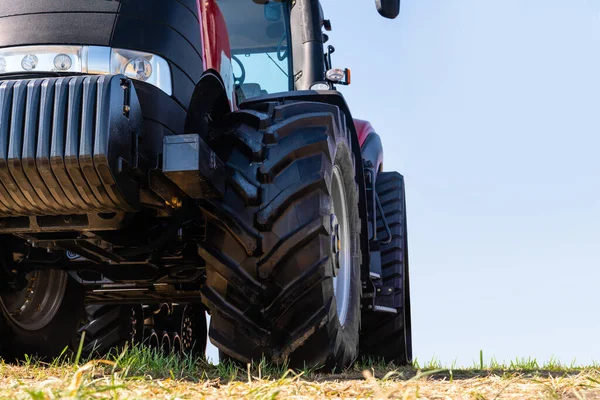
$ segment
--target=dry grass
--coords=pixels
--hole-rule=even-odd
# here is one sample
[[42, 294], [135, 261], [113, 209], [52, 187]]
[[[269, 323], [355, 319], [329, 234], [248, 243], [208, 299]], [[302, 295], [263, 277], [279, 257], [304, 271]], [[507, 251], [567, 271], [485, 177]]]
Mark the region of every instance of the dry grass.
[[0, 399], [57, 399], [62, 398], [85, 399], [107, 398], [118, 399], [217, 399], [232, 398], [255, 399], [291, 398], [297, 399], [322, 398], [336, 398], [457, 399], [527, 399], [531, 398], [554, 399], [564, 398], [575, 399], [600, 399], [600, 370], [585, 370], [574, 373], [544, 372], [522, 373], [517, 372], [433, 371], [422, 373], [409, 369], [388, 371], [380, 370], [351, 371], [340, 375], [325, 375], [287, 371], [278, 376], [264, 376], [262, 370], [241, 371], [235, 376], [229, 378], [209, 376], [220, 371], [198, 370], [199, 376], [182, 379], [164, 378], [153, 378], [150, 370], [145, 376], [133, 377], [129, 371], [119, 368], [115, 361], [90, 361], [79, 368], [66, 364], [59, 367], [33, 363], [17, 366], [2, 364], [0, 368]]

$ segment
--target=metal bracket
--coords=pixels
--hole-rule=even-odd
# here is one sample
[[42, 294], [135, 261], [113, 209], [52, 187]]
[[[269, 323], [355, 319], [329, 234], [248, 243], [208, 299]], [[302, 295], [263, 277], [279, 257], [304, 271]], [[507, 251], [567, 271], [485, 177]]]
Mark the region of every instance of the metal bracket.
[[223, 197], [226, 177], [225, 165], [198, 134], [186, 134], [184, 135], [173, 135], [164, 137], [163, 161], [162, 169], [164, 174], [185, 193], [193, 199]]
[[[381, 258], [380, 250], [382, 245], [386, 245], [392, 242], [393, 236], [378, 194], [376, 190], [376, 178], [377, 174], [373, 165], [369, 160], [364, 160], [364, 166], [369, 222], [370, 273], [369, 276], [369, 284], [363, 283], [363, 307], [376, 312], [397, 313], [393, 303], [394, 287], [384, 286], [381, 277], [382, 273]], [[379, 238], [377, 233], [378, 229], [378, 221], [382, 221], [386, 232], [386, 238]]]

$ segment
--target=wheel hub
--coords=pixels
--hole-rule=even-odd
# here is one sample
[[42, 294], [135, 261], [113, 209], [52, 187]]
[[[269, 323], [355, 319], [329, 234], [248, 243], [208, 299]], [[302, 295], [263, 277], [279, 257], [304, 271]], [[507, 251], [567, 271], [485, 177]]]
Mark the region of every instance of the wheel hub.
[[331, 245], [333, 257], [333, 276], [337, 277], [339, 271], [340, 265], [340, 260], [339, 255], [341, 248], [341, 241], [339, 229], [339, 223], [335, 214], [331, 215]]
[[185, 315], [182, 322], [182, 329], [181, 336], [182, 346], [184, 351], [188, 351], [192, 348], [193, 344], [193, 337], [194, 333], [191, 318], [189, 315]]
[[338, 318], [341, 325], [344, 325], [350, 304], [350, 295], [352, 267], [351, 247], [348, 206], [342, 171], [335, 165], [333, 171], [331, 191], [332, 198], [331, 235], [333, 275], [334, 296], [336, 300]]
[[64, 271], [56, 270], [39, 270], [30, 272], [26, 277], [27, 284], [24, 289], [3, 294], [0, 297], [0, 306], [4, 315], [13, 323], [26, 330], [33, 331], [38, 330], [46, 326], [54, 317], [58, 311], [62, 302], [66, 288], [68, 279], [68, 275]]

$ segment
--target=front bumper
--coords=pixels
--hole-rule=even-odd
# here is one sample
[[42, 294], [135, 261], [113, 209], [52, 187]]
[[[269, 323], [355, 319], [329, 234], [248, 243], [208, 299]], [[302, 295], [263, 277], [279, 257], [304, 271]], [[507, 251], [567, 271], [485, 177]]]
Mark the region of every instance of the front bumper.
[[142, 113], [132, 82], [123, 76], [107, 75], [0, 81], [0, 217], [69, 215], [93, 213], [111, 213], [121, 211], [135, 211], [139, 206], [139, 189], [134, 177], [137, 161], [137, 144], [142, 133]]

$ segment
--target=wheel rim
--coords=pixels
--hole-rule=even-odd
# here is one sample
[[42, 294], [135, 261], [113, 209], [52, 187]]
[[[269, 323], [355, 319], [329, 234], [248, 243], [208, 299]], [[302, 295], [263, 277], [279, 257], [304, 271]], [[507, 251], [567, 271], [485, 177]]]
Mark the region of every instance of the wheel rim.
[[334, 294], [336, 301], [338, 318], [342, 327], [346, 320], [350, 303], [351, 273], [352, 264], [351, 253], [351, 243], [347, 199], [342, 171], [335, 165], [333, 169], [332, 190], [333, 209], [332, 224], [332, 241], [334, 261], [334, 276], [333, 280]]
[[12, 323], [25, 330], [30, 331], [35, 331], [44, 327], [50, 323], [57, 313], [62, 303], [68, 280], [68, 276], [64, 271], [56, 270], [40, 270], [29, 273], [26, 277], [27, 281], [27, 285], [25, 289], [15, 292], [6, 293], [0, 296], [0, 304], [3, 313]]

